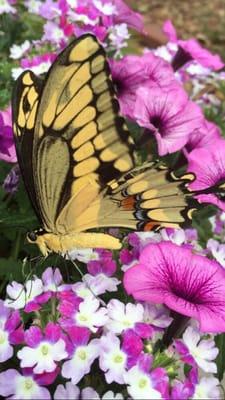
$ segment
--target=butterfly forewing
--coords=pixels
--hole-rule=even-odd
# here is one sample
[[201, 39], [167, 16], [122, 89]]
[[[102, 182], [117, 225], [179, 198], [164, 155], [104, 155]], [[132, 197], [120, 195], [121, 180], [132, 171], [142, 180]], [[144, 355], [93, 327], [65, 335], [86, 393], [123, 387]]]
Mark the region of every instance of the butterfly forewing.
[[72, 43], [62, 52], [53, 64], [47, 75], [45, 85], [38, 110], [34, 138], [34, 152], [33, 169], [37, 195], [41, 202], [42, 209], [45, 226], [53, 232], [57, 230], [66, 231], [65, 225], [55, 227], [56, 219], [64, 208], [69, 204], [80, 213], [98, 194], [107, 183], [133, 167], [132, 143], [123, 118], [119, 116], [119, 107], [114, 91], [104, 50], [95, 38], [89, 34], [83, 36]]
[[34, 134], [35, 123], [36, 119], [38, 106], [43, 88], [43, 80], [35, 76], [32, 71], [26, 71], [17, 79], [12, 98], [13, 127], [17, 156], [24, 182], [26, 188], [32, 204], [39, 219], [42, 220], [41, 215], [41, 206], [36, 195], [33, 171], [33, 156]]

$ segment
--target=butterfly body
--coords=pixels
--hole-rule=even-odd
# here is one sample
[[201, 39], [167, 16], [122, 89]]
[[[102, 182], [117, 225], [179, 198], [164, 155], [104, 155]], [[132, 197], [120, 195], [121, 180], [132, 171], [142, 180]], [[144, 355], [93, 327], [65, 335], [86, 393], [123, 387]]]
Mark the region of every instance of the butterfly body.
[[164, 226], [178, 227], [191, 217], [189, 196], [184, 184], [193, 179], [191, 174], [175, 179], [167, 169], [158, 168], [157, 164], [150, 163], [134, 169], [133, 143], [124, 120], [119, 114], [119, 107], [104, 50], [95, 37], [87, 33], [74, 41], [57, 57], [44, 80], [34, 75], [32, 71], [25, 71], [16, 82], [12, 101], [14, 134], [18, 159], [25, 185], [34, 209], [44, 231], [28, 234], [28, 241], [37, 244], [41, 252], [46, 256], [49, 252], [66, 253], [75, 248], [98, 248], [119, 249], [121, 245], [118, 239], [104, 233], [86, 231], [100, 228], [121, 227], [137, 230], [147, 230]]

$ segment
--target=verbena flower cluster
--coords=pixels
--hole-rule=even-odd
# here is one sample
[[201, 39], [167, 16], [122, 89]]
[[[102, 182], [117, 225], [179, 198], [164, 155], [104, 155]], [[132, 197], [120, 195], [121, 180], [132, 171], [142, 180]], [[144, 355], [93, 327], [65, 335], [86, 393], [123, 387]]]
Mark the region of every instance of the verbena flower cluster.
[[[130, 28], [145, 35], [143, 17], [132, 9], [122, 0], [65, 0], [27, 1], [3, 0], [0, 4], [0, 18], [8, 17], [17, 22], [22, 15], [41, 25], [40, 33], [35, 39], [29, 37], [22, 43], [15, 42], [8, 50], [12, 66], [11, 76], [14, 81], [27, 67], [39, 76], [46, 73], [57, 55], [73, 39], [87, 32], [96, 35], [108, 54], [110, 68], [121, 110], [135, 136], [136, 144], [148, 143], [157, 158], [174, 153], [179, 165], [195, 175], [195, 179], [189, 186], [197, 202], [217, 206], [221, 211], [213, 209], [207, 241], [202, 239], [201, 231], [193, 228], [183, 230], [164, 229], [159, 232], [133, 232], [124, 237], [122, 251], [113, 253], [106, 250], [74, 249], [72, 256], [85, 275], [76, 282], [70, 281], [64, 273], [64, 269], [50, 266], [41, 274], [29, 276], [25, 282], [10, 281], [6, 288], [6, 293], [0, 301], [0, 396], [13, 399], [210, 399], [223, 398], [218, 375], [217, 359], [220, 355], [215, 336], [225, 331], [225, 203], [223, 195], [225, 174], [225, 141], [219, 126], [206, 117], [209, 108], [219, 113], [222, 99], [203, 89], [209, 84], [223, 85], [225, 79], [224, 64], [220, 57], [204, 48], [194, 39], [180, 40], [170, 20], [165, 22], [163, 29], [168, 38], [168, 43], [155, 49], [145, 48], [140, 55], [130, 54], [129, 41], [133, 39]], [[12, 132], [11, 106], [7, 105], [5, 109], [0, 111], [0, 159], [6, 163], [12, 163], [12, 168], [3, 185], [4, 191], [13, 196], [18, 188], [19, 174]], [[121, 236], [121, 231], [113, 229], [110, 233]]]
[[[0, 355], [2, 367], [11, 365], [0, 373], [0, 394], [5, 397], [34, 399], [101, 399], [122, 399], [127, 397], [144, 399], [219, 398], [219, 381], [214, 375], [217, 371], [215, 360], [218, 354], [218, 349], [211, 333], [225, 330], [225, 301], [223, 295], [225, 288], [225, 270], [217, 263], [206, 257], [196, 243], [196, 231], [163, 230], [161, 234], [141, 233], [134, 233], [128, 236], [126, 249], [121, 250], [120, 265], [125, 272], [122, 281], [118, 278], [118, 267], [109, 250], [83, 250], [78, 257], [85, 257], [87, 262], [87, 272], [80, 281], [73, 283], [64, 283], [60, 270], [52, 267], [47, 268], [40, 278], [34, 276], [23, 284], [13, 281], [7, 287], [7, 298], [0, 303]], [[171, 327], [176, 321], [177, 315], [174, 311], [191, 319], [181, 338], [167, 343]], [[128, 298], [122, 289], [124, 284], [127, 293], [131, 293], [137, 301]], [[113, 393], [110, 384], [116, 384], [117, 392]], [[184, 374], [185, 366], [189, 366], [188, 373]], [[13, 364], [9, 364], [13, 357]]]

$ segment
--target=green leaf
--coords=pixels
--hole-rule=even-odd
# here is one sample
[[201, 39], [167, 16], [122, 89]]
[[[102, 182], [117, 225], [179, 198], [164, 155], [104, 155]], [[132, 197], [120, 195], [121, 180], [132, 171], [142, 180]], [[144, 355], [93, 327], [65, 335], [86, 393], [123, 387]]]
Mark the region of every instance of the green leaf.
[[8, 259], [4, 258], [0, 258], [0, 278], [5, 280], [7, 284], [8, 281], [19, 280], [24, 279], [23, 274], [23, 264], [21, 261], [15, 260], [11, 258]]
[[218, 378], [220, 381], [222, 380], [225, 369], [225, 334], [220, 334], [222, 335], [218, 335], [215, 339], [216, 344], [219, 349], [219, 353], [217, 357], [216, 362], [218, 370], [217, 374]]

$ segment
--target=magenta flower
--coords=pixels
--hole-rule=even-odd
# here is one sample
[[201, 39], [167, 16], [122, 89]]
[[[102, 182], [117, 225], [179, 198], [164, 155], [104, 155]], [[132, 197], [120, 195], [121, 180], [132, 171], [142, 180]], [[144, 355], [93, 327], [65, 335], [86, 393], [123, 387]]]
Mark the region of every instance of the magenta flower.
[[[163, 29], [164, 32], [167, 36], [170, 41], [177, 44], [182, 50], [182, 54], [178, 52], [173, 61], [173, 64], [182, 64], [178, 66], [180, 66], [191, 60], [196, 60], [200, 64], [205, 67], [214, 70], [218, 70], [224, 67], [224, 64], [221, 59], [219, 55], [215, 55], [206, 49], [201, 46], [197, 40], [192, 38], [187, 40], [180, 40], [177, 38], [177, 34], [175, 29], [171, 21], [167, 20], [164, 24]], [[185, 62], [180, 62], [181, 57]]]
[[168, 88], [175, 80], [173, 71], [169, 64], [160, 58], [155, 56], [149, 52], [142, 56], [138, 56], [128, 55], [119, 60], [110, 59], [110, 65], [113, 81], [116, 87], [121, 110], [122, 114], [128, 117], [133, 118], [134, 107], [136, 98], [136, 92], [139, 87], [158, 88]]
[[201, 126], [197, 129], [192, 132], [187, 143], [185, 147], [185, 151], [189, 153], [195, 149], [197, 148], [201, 148], [210, 146], [217, 140], [221, 138], [221, 133], [219, 128], [215, 123], [205, 120], [203, 120]]
[[162, 242], [155, 244], [149, 244], [142, 252], [140, 258], [139, 263], [125, 272], [124, 279], [124, 285], [128, 294], [132, 294], [134, 298], [138, 300], [156, 303], [162, 303], [179, 314], [197, 319], [203, 332], [214, 332], [216, 333], [225, 331], [225, 300], [224, 296], [225, 286], [225, 271], [219, 264], [200, 255], [193, 254], [191, 250], [168, 242]]
[[117, 266], [116, 267], [116, 263], [112, 258], [112, 252], [104, 249], [97, 249], [96, 252], [98, 255], [98, 259], [92, 260], [89, 261], [87, 265], [88, 272], [92, 275], [96, 276], [98, 274], [102, 273], [110, 277], [115, 274]]
[[217, 139], [215, 143], [210, 146], [206, 148], [202, 148], [194, 150], [188, 155], [188, 171], [189, 171], [195, 174], [196, 178], [189, 186], [190, 189], [196, 191], [204, 191], [205, 193], [201, 194], [201, 193], [195, 196], [200, 203], [208, 203], [213, 204], [225, 211], [225, 202], [223, 198], [224, 188], [223, 184], [225, 177], [225, 139]]
[[0, 113], [0, 160], [3, 160], [7, 162], [12, 162], [12, 163], [17, 161], [16, 154], [16, 153], [13, 136], [12, 125], [11, 108], [6, 109], [8, 110], [2, 111]]
[[194, 103], [188, 100], [187, 96], [183, 89], [177, 84], [172, 86], [168, 92], [165, 92], [158, 88], [146, 89], [148, 88], [139, 88], [137, 91], [137, 97], [134, 112], [134, 116], [137, 122], [142, 126], [149, 129], [151, 133], [153, 133], [157, 141], [159, 155], [163, 155], [174, 152], [182, 148], [187, 143], [192, 132], [199, 128], [202, 122], [203, 116], [200, 108]]

